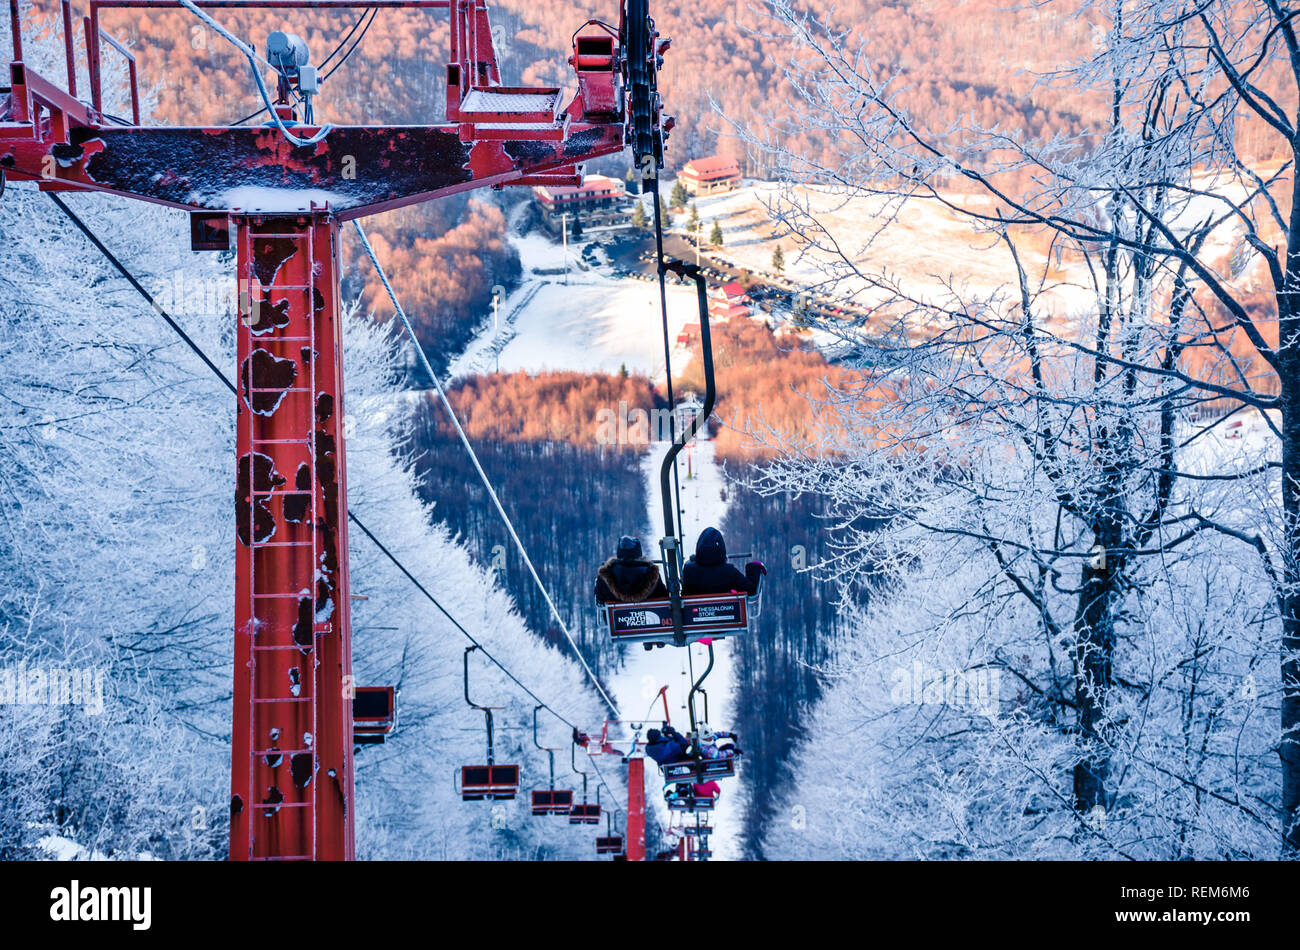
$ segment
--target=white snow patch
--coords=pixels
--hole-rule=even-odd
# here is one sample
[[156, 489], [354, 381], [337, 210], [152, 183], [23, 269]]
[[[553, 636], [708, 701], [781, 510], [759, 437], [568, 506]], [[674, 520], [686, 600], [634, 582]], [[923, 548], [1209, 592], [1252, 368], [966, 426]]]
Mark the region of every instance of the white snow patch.
[[[37, 847], [48, 855], [49, 859], [55, 861], [103, 861], [114, 860], [99, 850], [93, 851], [73, 840], [59, 835], [47, 835], [37, 840]], [[149, 852], [139, 852], [123, 856], [124, 859], [139, 861], [157, 860]]]
[[309, 211], [313, 206], [317, 208], [340, 206], [347, 203], [343, 196], [321, 189], [284, 189], [260, 186], [242, 186], [226, 190], [215, 204], [247, 212], [278, 212]]

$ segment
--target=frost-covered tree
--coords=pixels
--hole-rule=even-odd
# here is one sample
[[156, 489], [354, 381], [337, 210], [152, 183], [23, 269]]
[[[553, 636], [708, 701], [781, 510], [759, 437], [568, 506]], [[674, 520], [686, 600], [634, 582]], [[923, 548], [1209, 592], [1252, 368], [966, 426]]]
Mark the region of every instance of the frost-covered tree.
[[[752, 142], [777, 156], [793, 184], [773, 208], [801, 246], [874, 304], [870, 327], [826, 323], [861, 357], [862, 378], [824, 401], [844, 422], [838, 437], [796, 446], [767, 473], [764, 488], [824, 493], [832, 502], [838, 554], [820, 568], [847, 583], [870, 575], [883, 590], [835, 673], [843, 677], [819, 715], [821, 735], [850, 726], [866, 730], [862, 807], [915, 815], [915, 827], [873, 813], [857, 846], [872, 854], [1265, 856], [1294, 845], [1300, 776], [1290, 774], [1297, 715], [1292, 610], [1295, 532], [1287, 507], [1287, 433], [1294, 424], [1274, 373], [1290, 338], [1271, 346], [1267, 310], [1251, 307], [1248, 268], [1223, 268], [1224, 244], [1237, 234], [1286, 287], [1259, 236], [1284, 223], [1275, 194], [1287, 170], [1262, 173], [1235, 150], [1234, 123], [1254, 93], [1239, 75], [1290, 33], [1287, 17], [1270, 35], [1233, 5], [1117, 0], [1084, 6], [1098, 30], [1094, 53], [1044, 81], [1092, 91], [1104, 117], [1090, 136], [1036, 140], [964, 123], [945, 129], [922, 129], [904, 109], [885, 51], [785, 0], [770, 0], [771, 18], [801, 50], [785, 67], [805, 119], [746, 130]], [[861, 250], [837, 213], [849, 201], [868, 202], [876, 217], [866, 242], [883, 238], [891, 221], [922, 202], [967, 223], [1007, 265], [1001, 287], [976, 290], [958, 274], [927, 288], [860, 265]], [[1249, 451], [1225, 452], [1213, 415], [1247, 411], [1274, 438]], [[834, 161], [812, 160], [781, 148], [796, 128], [829, 144]], [[773, 832], [777, 849], [815, 838], [811, 816], [804, 836]], [[1084, 277], [1071, 288], [1062, 273], [1066, 265]], [[908, 784], [920, 769], [933, 781]]]

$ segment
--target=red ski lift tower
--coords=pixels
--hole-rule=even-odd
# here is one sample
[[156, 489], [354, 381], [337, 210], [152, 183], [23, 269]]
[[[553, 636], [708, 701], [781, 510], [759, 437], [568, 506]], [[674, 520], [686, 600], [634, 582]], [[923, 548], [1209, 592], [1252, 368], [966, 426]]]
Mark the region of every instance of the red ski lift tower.
[[[503, 86], [483, 0], [91, 0], [80, 24], [69, 0], [47, 0], [52, 23], [61, 11], [67, 88], [25, 65], [18, 0], [9, 0], [14, 53], [0, 91], [0, 180], [35, 181], [46, 191], [97, 191], [146, 200], [191, 212], [194, 249], [236, 249], [240, 311], [237, 332], [236, 589], [230, 858], [240, 860], [349, 859], [353, 858], [353, 731], [343, 379], [339, 294], [339, 226], [347, 220], [479, 187], [581, 183], [581, 162], [632, 147], [641, 172], [653, 175], [661, 163], [663, 130], [654, 80], [666, 42], [658, 40], [644, 0], [625, 0], [618, 29], [592, 19], [575, 32], [571, 59], [578, 91], [566, 106], [560, 89]], [[386, 8], [448, 10], [451, 25], [444, 122], [413, 126], [318, 126], [312, 116], [312, 97], [321, 91], [305, 43], [290, 33], [272, 34], [262, 46], [268, 60], [243, 47], [272, 122], [232, 127], [166, 127], [141, 125], [134, 58], [100, 26], [106, 10], [180, 8], [203, 18], [230, 8], [285, 9], [287, 18], [313, 10]], [[127, 57], [132, 101], [129, 120], [104, 111], [103, 59], [107, 54]], [[75, 48], [84, 44], [90, 88], [77, 92]], [[276, 101], [272, 104], [262, 72], [274, 71]]]
[[646, 852], [645, 831], [645, 790], [644, 757], [633, 757], [628, 760], [628, 810], [626, 827], [627, 831], [625, 848], [628, 861], [644, 861]]

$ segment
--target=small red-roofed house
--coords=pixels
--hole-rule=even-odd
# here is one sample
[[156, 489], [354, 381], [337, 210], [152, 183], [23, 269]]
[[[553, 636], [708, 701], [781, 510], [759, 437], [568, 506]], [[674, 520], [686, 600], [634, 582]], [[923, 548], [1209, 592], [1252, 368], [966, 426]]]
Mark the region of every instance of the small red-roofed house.
[[711, 319], [725, 322], [733, 318], [750, 316], [752, 301], [741, 284], [734, 280], [721, 286], [711, 289], [709, 293], [709, 314]]

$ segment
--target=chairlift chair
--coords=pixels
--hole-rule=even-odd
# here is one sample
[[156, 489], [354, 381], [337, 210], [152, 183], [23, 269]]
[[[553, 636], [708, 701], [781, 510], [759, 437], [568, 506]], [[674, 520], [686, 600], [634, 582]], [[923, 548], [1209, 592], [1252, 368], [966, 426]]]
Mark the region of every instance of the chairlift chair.
[[395, 686], [380, 687], [357, 687], [353, 696], [354, 744], [358, 746], [384, 743], [387, 737], [395, 732], [397, 724], [397, 691]]
[[533, 726], [533, 740], [536, 747], [547, 753], [549, 761], [549, 786], [545, 789], [536, 789], [531, 792], [531, 812], [534, 816], [557, 815], [569, 815], [573, 805], [573, 790], [555, 788], [554, 767], [554, 749], [540, 746], [538, 738], [538, 711], [543, 708], [540, 704], [534, 707]]
[[467, 648], [464, 653], [464, 695], [467, 703], [471, 708], [482, 711], [485, 715], [487, 746], [487, 763], [483, 765], [465, 765], [459, 771], [459, 780], [455, 790], [464, 801], [503, 800], [513, 800], [517, 795], [519, 787], [519, 766], [514, 764], [496, 764], [494, 754], [493, 709], [502, 708], [482, 706], [473, 702], [469, 694], [468, 658], [479, 646], [475, 645]]
[[707, 811], [712, 811], [715, 807], [718, 796], [696, 796], [693, 791], [682, 794], [673, 794], [671, 788], [665, 788], [665, 800], [670, 811], [680, 811], [692, 813]]
[[601, 807], [599, 803], [600, 788], [597, 789], [597, 803], [589, 803], [587, 799], [588, 791], [588, 774], [577, 769], [574, 751], [577, 747], [576, 743], [571, 746], [571, 767], [573, 772], [582, 776], [583, 782], [583, 794], [581, 803], [574, 803], [568, 813], [569, 823], [573, 825], [585, 824], [590, 825], [598, 824], [601, 813]]
[[508, 765], [488, 764], [490, 765], [463, 766], [460, 771], [460, 780], [457, 790], [463, 801], [501, 800], [512, 800], [516, 798], [519, 787], [519, 765]]
[[554, 815], [568, 815], [573, 807], [573, 790], [545, 789], [547, 790], [533, 790], [531, 794], [531, 812], [533, 816]]
[[[742, 594], [717, 594], [684, 596], [680, 598], [683, 639], [680, 645], [687, 645], [706, 638], [718, 639], [747, 633], [750, 620], [761, 613], [762, 587], [753, 597]], [[676, 643], [671, 598], [633, 603], [608, 603], [603, 606], [603, 620], [614, 643]]]
[[[641, 741], [642, 722], [626, 722], [627, 731], [623, 732], [617, 728], [626, 725], [623, 720], [605, 719], [599, 740], [589, 737], [584, 749], [590, 758], [601, 756], [614, 755], [624, 759], [634, 754]], [[616, 748], [616, 743], [624, 748]]]
[[624, 836], [620, 833], [616, 833], [613, 826], [613, 814], [622, 810], [616, 808], [613, 812], [606, 812], [606, 835], [596, 838], [596, 851], [597, 855], [606, 854], [622, 854], [624, 850]]
[[736, 775], [736, 760], [732, 755], [727, 757], [712, 759], [690, 760], [665, 764], [662, 768], [665, 786], [674, 785], [689, 781], [701, 783], [713, 779], [733, 777]]

